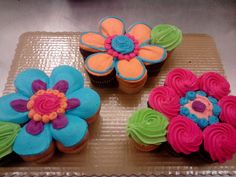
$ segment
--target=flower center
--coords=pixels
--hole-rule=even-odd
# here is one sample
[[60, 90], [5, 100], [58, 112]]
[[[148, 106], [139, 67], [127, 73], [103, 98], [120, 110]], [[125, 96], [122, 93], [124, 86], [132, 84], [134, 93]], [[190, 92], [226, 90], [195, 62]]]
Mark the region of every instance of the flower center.
[[219, 118], [218, 117], [221, 111], [221, 109], [217, 103], [219, 102], [214, 98], [210, 96], [207, 96], [206, 92], [200, 91], [194, 92], [192, 91], [188, 91], [185, 96], [180, 99], [181, 108], [180, 109], [180, 114], [185, 116], [189, 118], [199, 125], [199, 127], [204, 128], [209, 125], [219, 122]]
[[132, 36], [128, 34], [124, 35], [118, 35], [108, 37], [105, 42], [104, 46], [106, 49], [108, 54], [109, 54], [120, 60], [129, 60], [133, 58], [138, 55], [139, 47], [138, 41]]
[[126, 54], [132, 52], [134, 49], [134, 44], [132, 40], [126, 36], [122, 35], [120, 36], [118, 36], [114, 37], [111, 44], [113, 49], [122, 54]]
[[203, 113], [206, 109], [206, 105], [200, 101], [193, 101], [192, 105], [192, 109], [198, 112], [199, 112]]
[[27, 103], [27, 107], [29, 111], [28, 115], [30, 119], [32, 119], [35, 121], [43, 121], [41, 122], [47, 123], [57, 118], [59, 114], [63, 114], [65, 111], [67, 107], [67, 100], [64, 94], [64, 93], [57, 91], [59, 90], [53, 90], [50, 89], [46, 90], [40, 90], [35, 93], [30, 99], [31, 100]]

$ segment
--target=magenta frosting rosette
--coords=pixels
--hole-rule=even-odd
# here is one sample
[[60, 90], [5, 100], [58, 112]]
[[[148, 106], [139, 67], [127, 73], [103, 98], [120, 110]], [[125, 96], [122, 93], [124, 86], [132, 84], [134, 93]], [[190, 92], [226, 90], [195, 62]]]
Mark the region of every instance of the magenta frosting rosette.
[[236, 96], [229, 95], [230, 93], [230, 85], [224, 77], [218, 73], [214, 72], [207, 72], [198, 77], [190, 70], [180, 68], [176, 68], [169, 72], [165, 80], [164, 85], [154, 88], [151, 92], [148, 99], [148, 105], [153, 109], [166, 115], [169, 119], [170, 123], [168, 127], [167, 139], [172, 148], [178, 153], [181, 153], [186, 155], [200, 151], [200, 148], [203, 147], [203, 150], [208, 153], [213, 161], [217, 161], [221, 163], [231, 159], [236, 152]]

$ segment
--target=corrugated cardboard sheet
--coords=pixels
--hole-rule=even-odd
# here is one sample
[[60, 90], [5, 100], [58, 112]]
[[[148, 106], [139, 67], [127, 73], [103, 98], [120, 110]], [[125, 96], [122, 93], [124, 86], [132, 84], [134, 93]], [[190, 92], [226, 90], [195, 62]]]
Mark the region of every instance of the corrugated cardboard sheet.
[[174, 157], [163, 149], [148, 153], [137, 151], [130, 143], [127, 138], [126, 129], [127, 120], [132, 113], [140, 108], [146, 107], [146, 103], [150, 90], [158, 85], [162, 85], [168, 71], [173, 68], [177, 67], [181, 67], [190, 69], [198, 75], [206, 71], [216, 71], [222, 74], [224, 73], [217, 51], [215, 44], [212, 38], [206, 35], [192, 34], [185, 34], [182, 45], [174, 51], [172, 55], [164, 65], [157, 77], [149, 78], [147, 83], [140, 93], [133, 95], [128, 95], [121, 92], [116, 89], [101, 89], [95, 88], [91, 85], [88, 77], [83, 67], [83, 60], [79, 51], [79, 33], [64, 32], [60, 33], [34, 32], [29, 32], [21, 36], [17, 47], [15, 56], [10, 71], [4, 94], [14, 92], [13, 81], [17, 73], [25, 69], [35, 67], [43, 70], [49, 74], [55, 66], [66, 64], [77, 68], [82, 72], [85, 79], [85, 86], [94, 88], [101, 96], [102, 102], [102, 107], [99, 119], [90, 128], [90, 135], [88, 145], [80, 154], [65, 154], [57, 152], [52, 161], [45, 164], [38, 164], [22, 162], [20, 163], [10, 163], [8, 167], [0, 168], [0, 173], [11, 175], [71, 175], [133, 175], [131, 174], [139, 175], [180, 174], [184, 175], [215, 174], [236, 174], [236, 160], [229, 161], [224, 164], [212, 163], [207, 163], [200, 159], [178, 157]]

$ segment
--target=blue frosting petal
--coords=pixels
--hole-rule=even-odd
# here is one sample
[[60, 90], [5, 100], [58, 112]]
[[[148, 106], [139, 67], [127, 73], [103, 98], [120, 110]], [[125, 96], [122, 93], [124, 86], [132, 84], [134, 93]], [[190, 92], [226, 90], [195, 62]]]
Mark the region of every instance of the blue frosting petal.
[[204, 118], [200, 118], [202, 119], [198, 119], [198, 124], [200, 128], [204, 128], [208, 125], [208, 121]]
[[94, 115], [96, 114], [100, 107], [100, 97], [97, 92], [89, 88], [83, 88], [81, 89], [80, 89], [67, 96], [68, 99], [75, 98], [79, 99], [80, 101], [80, 106], [79, 106], [76, 108], [68, 111], [69, 114], [74, 114], [72, 115], [78, 116], [84, 119], [90, 118]]
[[32, 96], [33, 95], [32, 86], [32, 82], [35, 80], [40, 80], [48, 84], [49, 79], [47, 75], [42, 71], [38, 69], [29, 69], [27, 70], [26, 70], [17, 75], [14, 84], [15, 85], [17, 92], [18, 92], [28, 97]]
[[50, 147], [52, 140], [52, 138], [48, 124], [47, 123], [44, 127], [43, 131], [40, 134], [34, 135], [29, 134], [26, 130], [26, 125], [22, 128], [17, 136], [13, 146], [13, 151], [20, 155], [35, 155], [40, 154], [44, 152]]
[[214, 124], [219, 122], [219, 121], [218, 117], [214, 116], [210, 116], [208, 120], [210, 125]]
[[84, 80], [82, 75], [80, 71], [72, 67], [63, 65], [63, 66], [56, 67], [52, 72], [50, 77], [49, 88], [52, 88], [57, 82], [61, 80], [65, 80], [68, 82], [69, 86], [68, 91], [67, 89], [66, 95], [67, 95], [83, 87], [84, 85]]
[[10, 104], [11, 102], [11, 101], [19, 99], [27, 100], [30, 99], [17, 93], [11, 93], [13, 94], [6, 95], [0, 98], [0, 121], [3, 121], [17, 123], [19, 124], [24, 123], [28, 120], [28, 112], [18, 112], [13, 109]]
[[191, 100], [194, 100], [196, 97], [196, 93], [192, 91], [188, 91], [186, 94], [186, 97]]
[[196, 93], [199, 95], [203, 96], [207, 96], [207, 94], [203, 91], [197, 91]]
[[190, 112], [189, 112], [188, 108], [184, 107], [181, 107], [180, 110], [180, 114], [186, 116], [188, 116]]
[[59, 129], [54, 129], [51, 123], [50, 128], [53, 138], [61, 143], [66, 147], [70, 147], [80, 143], [83, 139], [88, 131], [88, 126], [86, 121], [82, 119], [77, 116], [66, 114], [66, 116], [68, 119], [68, 123], [65, 128]]
[[186, 97], [182, 97], [180, 100], [180, 103], [182, 106], [188, 103], [189, 101]]
[[218, 101], [214, 98], [212, 96], [208, 96], [209, 101], [214, 104], [217, 104]]
[[216, 117], [217, 116], [220, 114], [221, 110], [220, 106], [219, 106], [216, 104], [214, 104], [213, 107], [213, 113]]

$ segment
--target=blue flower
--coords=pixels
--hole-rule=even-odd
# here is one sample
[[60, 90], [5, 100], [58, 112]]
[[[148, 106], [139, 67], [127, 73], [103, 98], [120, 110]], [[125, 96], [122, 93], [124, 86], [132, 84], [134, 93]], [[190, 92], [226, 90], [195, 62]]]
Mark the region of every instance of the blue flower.
[[194, 100], [196, 97], [196, 93], [192, 91], [188, 91], [186, 94], [186, 97], [191, 100]]
[[13, 146], [13, 149], [17, 154], [25, 156], [41, 154], [47, 150], [53, 141], [56, 141], [66, 148], [68, 148], [78, 144], [83, 140], [88, 132], [88, 122], [90, 122], [92, 117], [99, 111], [100, 105], [100, 97], [96, 92], [89, 88], [84, 88], [84, 81], [81, 73], [73, 67], [65, 66], [59, 66], [54, 69], [49, 78], [43, 71], [36, 69], [29, 69], [20, 73], [16, 78], [14, 84], [16, 88], [16, 93], [9, 94], [0, 98], [0, 121], [11, 122], [24, 125], [17, 136]]

